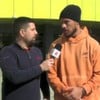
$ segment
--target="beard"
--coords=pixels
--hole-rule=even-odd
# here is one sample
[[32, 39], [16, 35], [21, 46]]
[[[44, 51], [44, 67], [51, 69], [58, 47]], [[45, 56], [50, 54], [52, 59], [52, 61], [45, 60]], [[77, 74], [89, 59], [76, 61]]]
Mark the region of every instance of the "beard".
[[63, 33], [66, 38], [75, 37], [75, 34], [77, 30], [75, 27], [72, 32], [67, 31], [63, 32]]
[[27, 42], [28, 47], [32, 47], [35, 43], [37, 41], [33, 40], [31, 41], [28, 43]]
[[38, 36], [35, 37], [30, 40], [25, 39], [27, 40], [24, 40], [28, 47], [31, 47], [37, 43], [37, 38]]
[[35, 41], [36, 40], [30, 40], [32, 41], [25, 40], [25, 42], [27, 46], [28, 47], [32, 47], [34, 45]]

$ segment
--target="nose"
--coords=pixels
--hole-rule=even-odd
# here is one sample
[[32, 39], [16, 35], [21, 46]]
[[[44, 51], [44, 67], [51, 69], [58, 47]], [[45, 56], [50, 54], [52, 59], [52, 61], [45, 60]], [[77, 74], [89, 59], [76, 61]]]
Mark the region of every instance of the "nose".
[[61, 28], [66, 28], [68, 26], [64, 23], [63, 22], [61, 26], [63, 27]]

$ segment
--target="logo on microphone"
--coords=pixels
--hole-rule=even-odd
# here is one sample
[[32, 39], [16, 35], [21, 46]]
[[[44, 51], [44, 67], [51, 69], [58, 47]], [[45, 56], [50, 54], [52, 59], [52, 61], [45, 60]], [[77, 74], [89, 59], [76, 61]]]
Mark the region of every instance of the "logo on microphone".
[[59, 58], [61, 51], [61, 44], [56, 44], [54, 48], [52, 50], [51, 48], [50, 54], [52, 58]]
[[60, 51], [56, 49], [52, 49], [50, 55], [51, 53], [52, 57], [57, 58], [59, 58], [60, 54]]
[[56, 57], [58, 54], [58, 52], [55, 52]]

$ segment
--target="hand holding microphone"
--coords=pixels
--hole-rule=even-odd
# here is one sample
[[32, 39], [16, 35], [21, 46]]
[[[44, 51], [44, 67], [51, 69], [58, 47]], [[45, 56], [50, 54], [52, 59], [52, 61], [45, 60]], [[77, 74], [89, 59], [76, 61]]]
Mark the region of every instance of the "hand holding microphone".
[[49, 71], [49, 68], [53, 66], [54, 62], [55, 57], [56, 58], [59, 58], [61, 51], [61, 45], [60, 44], [56, 44], [54, 48], [50, 50], [52, 51], [48, 52], [50, 53], [50, 59], [44, 60], [40, 65], [40, 66], [43, 72], [44, 71]]
[[44, 60], [40, 65], [40, 66], [43, 72], [44, 71], [49, 71], [49, 69], [52, 65], [53, 67], [54, 61], [55, 60], [51, 58], [51, 59]]

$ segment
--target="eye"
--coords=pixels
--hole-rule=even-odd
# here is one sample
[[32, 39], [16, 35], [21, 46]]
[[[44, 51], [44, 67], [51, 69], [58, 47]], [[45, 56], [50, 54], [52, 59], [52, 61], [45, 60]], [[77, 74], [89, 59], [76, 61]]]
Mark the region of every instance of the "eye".
[[67, 24], [71, 21], [67, 20], [61, 20], [61, 22], [59, 23], [63, 24]]

